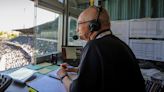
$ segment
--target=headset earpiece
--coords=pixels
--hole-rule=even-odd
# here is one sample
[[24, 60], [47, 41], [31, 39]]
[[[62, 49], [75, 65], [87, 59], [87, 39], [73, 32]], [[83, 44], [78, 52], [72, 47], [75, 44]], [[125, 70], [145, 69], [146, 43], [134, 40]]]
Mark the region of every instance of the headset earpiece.
[[102, 11], [102, 7], [96, 7], [97, 11], [97, 18], [96, 19], [91, 21], [89, 25], [89, 29], [91, 32], [96, 31], [97, 31], [101, 28], [101, 24], [99, 20], [100, 12]]
[[92, 20], [89, 25], [89, 29], [91, 32], [96, 31], [98, 31], [100, 29], [101, 25], [99, 21], [100, 20]]

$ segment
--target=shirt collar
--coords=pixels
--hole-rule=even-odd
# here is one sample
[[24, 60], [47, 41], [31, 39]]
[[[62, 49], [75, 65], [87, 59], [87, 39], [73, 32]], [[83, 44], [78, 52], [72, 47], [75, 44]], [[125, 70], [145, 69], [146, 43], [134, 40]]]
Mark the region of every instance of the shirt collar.
[[110, 29], [106, 30], [105, 30], [101, 32], [96, 35], [96, 39], [98, 39], [110, 34], [112, 34], [111, 30], [110, 32], [109, 30]]

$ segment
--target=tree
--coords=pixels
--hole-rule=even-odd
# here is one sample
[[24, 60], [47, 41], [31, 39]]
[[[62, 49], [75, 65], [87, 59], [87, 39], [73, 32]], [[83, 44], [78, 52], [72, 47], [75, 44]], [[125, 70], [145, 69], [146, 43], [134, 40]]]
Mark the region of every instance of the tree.
[[3, 35], [3, 32], [0, 32], [0, 36]]

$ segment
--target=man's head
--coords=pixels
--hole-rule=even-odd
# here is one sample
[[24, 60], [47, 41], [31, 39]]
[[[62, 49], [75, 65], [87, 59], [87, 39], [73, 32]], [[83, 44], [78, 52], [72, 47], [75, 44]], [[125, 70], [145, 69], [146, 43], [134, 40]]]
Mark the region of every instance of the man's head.
[[[88, 8], [81, 13], [78, 19], [78, 22], [77, 31], [79, 34], [80, 39], [88, 41], [89, 40], [93, 37], [91, 36], [94, 36], [97, 32], [102, 31], [105, 29], [110, 29], [110, 21], [109, 16], [106, 10], [103, 7], [100, 11], [100, 8], [96, 7], [90, 7]], [[97, 24], [94, 24], [95, 23]]]

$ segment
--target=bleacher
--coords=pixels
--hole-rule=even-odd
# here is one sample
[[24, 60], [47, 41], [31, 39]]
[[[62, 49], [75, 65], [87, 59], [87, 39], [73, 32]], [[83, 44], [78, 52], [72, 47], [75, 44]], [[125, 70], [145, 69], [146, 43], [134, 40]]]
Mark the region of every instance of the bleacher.
[[[1, 64], [0, 71], [1, 71], [12, 68], [20, 67], [28, 64], [32, 62], [33, 62], [32, 59], [34, 51], [37, 51], [35, 52], [37, 56], [48, 55], [49, 53], [53, 53], [53, 52], [57, 51], [57, 42], [53, 40], [51, 41], [52, 40], [38, 39], [34, 39], [33, 36], [20, 36], [18, 37], [17, 37], [13, 39], [7, 41], [1, 42], [0, 43], [0, 66]], [[36, 48], [38, 49], [34, 50], [34, 46], [38, 47]], [[35, 40], [35, 44], [34, 42]]]
[[31, 56], [29, 56], [27, 52], [25, 52], [22, 48], [12, 45], [10, 45], [4, 42], [1, 42], [0, 45], [0, 62], [1, 68], [0, 66], [0, 71], [6, 70], [12, 68], [20, 67], [28, 64], [31, 62]]

